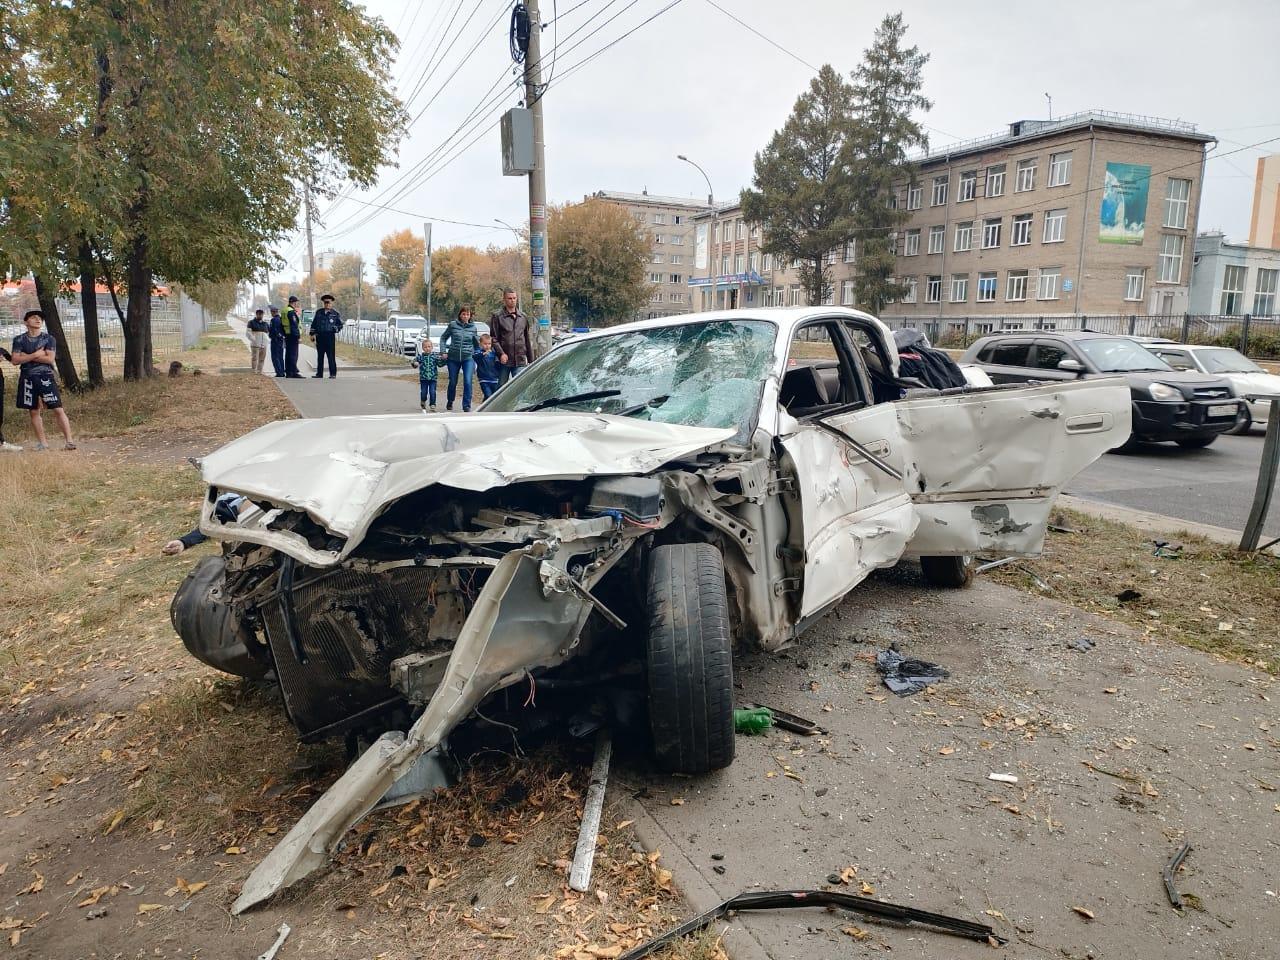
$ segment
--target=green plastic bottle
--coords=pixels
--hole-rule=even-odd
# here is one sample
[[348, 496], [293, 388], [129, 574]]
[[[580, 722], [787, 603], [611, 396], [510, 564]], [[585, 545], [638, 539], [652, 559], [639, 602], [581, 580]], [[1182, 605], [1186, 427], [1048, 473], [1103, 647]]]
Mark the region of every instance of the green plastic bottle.
[[735, 731], [740, 734], [753, 735], [764, 733], [772, 724], [773, 719], [771, 711], [767, 708], [761, 707], [752, 709], [734, 709], [734, 723]]

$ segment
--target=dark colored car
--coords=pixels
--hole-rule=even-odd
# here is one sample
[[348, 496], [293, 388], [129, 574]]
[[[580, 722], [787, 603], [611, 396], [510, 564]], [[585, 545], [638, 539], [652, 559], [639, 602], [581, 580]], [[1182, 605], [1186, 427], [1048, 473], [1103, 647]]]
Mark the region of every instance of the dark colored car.
[[1173, 368], [1137, 341], [1124, 336], [1084, 332], [1038, 332], [993, 334], [976, 341], [968, 350], [960, 362], [978, 366], [987, 373], [995, 384], [1055, 381], [1121, 375], [1128, 381], [1132, 396], [1132, 436], [1129, 442], [1172, 441], [1185, 448], [1205, 447], [1236, 424], [1240, 406], [1227, 379]]

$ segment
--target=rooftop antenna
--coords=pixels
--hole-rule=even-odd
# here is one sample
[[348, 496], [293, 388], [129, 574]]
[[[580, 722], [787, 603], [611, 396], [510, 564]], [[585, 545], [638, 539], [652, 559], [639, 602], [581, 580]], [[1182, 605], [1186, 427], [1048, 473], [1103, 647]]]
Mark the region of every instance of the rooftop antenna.
[[1053, 118], [1052, 107], [1052, 97], [1050, 93], [1046, 92], [1044, 95], [1048, 102], [1048, 118], [1051, 122]]

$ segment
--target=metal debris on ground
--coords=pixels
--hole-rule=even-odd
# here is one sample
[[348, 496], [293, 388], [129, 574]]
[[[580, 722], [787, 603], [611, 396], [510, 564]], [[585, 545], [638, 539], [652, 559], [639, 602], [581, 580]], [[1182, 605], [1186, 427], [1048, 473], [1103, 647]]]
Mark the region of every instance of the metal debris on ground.
[[605, 798], [611, 753], [611, 740], [608, 728], [601, 728], [597, 734], [595, 752], [574, 859], [571, 867], [569, 885], [574, 891], [585, 892], [589, 890], [598, 837], [600, 820]]
[[733, 713], [735, 733], [753, 735], [763, 733], [775, 722], [772, 712], [767, 708], [758, 707], [751, 709], [735, 709]]
[[1181, 911], [1184, 906], [1183, 899], [1176, 888], [1174, 882], [1174, 877], [1192, 848], [1189, 842], [1185, 842], [1182, 846], [1174, 855], [1163, 870], [1162, 876], [1168, 899], [1175, 909]]
[[1179, 543], [1175, 543], [1163, 540], [1156, 539], [1150, 541], [1155, 548], [1152, 555], [1156, 557], [1170, 559], [1180, 559], [1182, 556], [1183, 544]]
[[782, 909], [812, 907], [835, 907], [869, 916], [906, 924], [920, 924], [975, 941], [1002, 945], [1006, 943], [990, 926], [865, 897], [832, 891], [816, 890], [792, 890], [788, 891], [766, 891], [742, 893], [725, 901], [708, 911], [621, 955], [617, 960], [639, 960], [680, 939], [696, 932], [736, 911]]
[[913, 695], [942, 679], [949, 677], [949, 672], [938, 664], [913, 658], [905, 658], [892, 646], [885, 650], [878, 651], [876, 655], [876, 669], [882, 674], [884, 685], [898, 696]]
[[291, 932], [291, 929], [287, 923], [282, 923], [279, 928], [277, 938], [270, 948], [260, 955], [256, 960], [274, 960], [283, 945]]
[[980, 573], [1016, 562], [1019, 558], [1011, 556], [981, 563], [978, 567], [975, 568], [975, 573]]
[[774, 726], [805, 736], [825, 735], [828, 731], [813, 721], [777, 708], [757, 703], [750, 703], [746, 705], [750, 709], [760, 709], [767, 710], [771, 715]]

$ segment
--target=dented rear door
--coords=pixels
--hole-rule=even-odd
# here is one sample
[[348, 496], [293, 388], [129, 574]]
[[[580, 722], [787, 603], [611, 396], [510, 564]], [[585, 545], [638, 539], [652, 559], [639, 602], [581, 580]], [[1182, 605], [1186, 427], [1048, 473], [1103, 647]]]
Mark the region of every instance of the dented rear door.
[[1104, 453], [1128, 440], [1131, 429], [1130, 391], [1123, 378], [1110, 378], [904, 400], [893, 404], [904, 449], [906, 483], [920, 521], [906, 551], [913, 556], [968, 555], [989, 552], [1003, 556], [1040, 554], [1052, 504], [1065, 483]]

